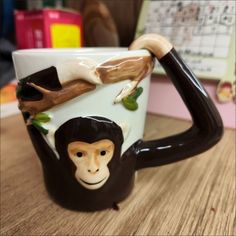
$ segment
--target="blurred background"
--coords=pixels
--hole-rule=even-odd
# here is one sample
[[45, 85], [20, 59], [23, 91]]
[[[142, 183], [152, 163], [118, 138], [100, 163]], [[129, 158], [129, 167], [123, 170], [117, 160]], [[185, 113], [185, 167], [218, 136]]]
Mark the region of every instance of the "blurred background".
[[[1, 0], [0, 42], [1, 64], [1, 76], [0, 85], [1, 87], [13, 77], [14, 73], [10, 62], [11, 60], [11, 51], [17, 49], [33, 48], [52, 47], [70, 47], [93, 46], [121, 46], [126, 47], [133, 41], [138, 17], [143, 0], [131, 0], [119, 1], [107, 0], [103, 1], [91, 0]], [[50, 27], [54, 25], [58, 27], [50, 32]], [[76, 25], [80, 31], [78, 36], [78, 30], [71, 28]], [[47, 29], [43, 27], [46, 23]], [[63, 35], [64, 39], [61, 38]]]
[[[11, 53], [17, 49], [40, 48], [69, 48], [92, 47], [128, 47], [135, 38], [144, 33], [155, 32], [164, 35], [173, 43], [190, 66], [201, 80], [220, 111], [226, 127], [235, 128], [235, 46], [233, 46], [235, 39], [235, 1], [224, 0], [220, 1], [167, 1], [159, 0], [153, 1], [141, 0], [12, 0], [0, 0], [0, 89], [1, 117], [9, 116], [18, 112], [15, 94], [16, 83]], [[149, 113], [165, 115], [190, 120], [191, 118], [182, 101], [167, 77], [157, 64], [152, 80], [148, 108]]]

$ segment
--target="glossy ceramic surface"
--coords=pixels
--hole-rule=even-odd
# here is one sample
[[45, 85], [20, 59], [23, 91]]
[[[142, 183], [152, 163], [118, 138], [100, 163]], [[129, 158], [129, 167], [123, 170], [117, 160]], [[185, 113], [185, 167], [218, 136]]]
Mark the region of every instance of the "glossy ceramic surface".
[[[158, 35], [145, 35], [135, 41], [130, 47], [130, 51], [122, 52], [115, 50], [82, 51], [78, 52], [58, 50], [27, 51], [17, 52], [13, 55], [16, 71], [19, 81], [17, 94], [22, 112], [33, 144], [42, 163], [45, 182], [48, 191], [53, 199], [62, 206], [71, 209], [85, 211], [93, 211], [108, 208], [118, 209], [117, 204], [128, 196], [133, 188], [136, 171], [142, 168], [158, 166], [181, 160], [195, 155], [210, 148], [221, 138], [223, 130], [222, 122], [218, 112], [208, 95], [195, 76], [166, 39]], [[153, 68], [153, 58], [150, 53], [154, 54], [168, 74], [191, 114], [193, 119], [193, 126], [188, 130], [180, 134], [158, 140], [144, 141], [142, 139], [148, 93], [149, 80], [148, 76]], [[151, 52], [139, 49], [144, 47]]]

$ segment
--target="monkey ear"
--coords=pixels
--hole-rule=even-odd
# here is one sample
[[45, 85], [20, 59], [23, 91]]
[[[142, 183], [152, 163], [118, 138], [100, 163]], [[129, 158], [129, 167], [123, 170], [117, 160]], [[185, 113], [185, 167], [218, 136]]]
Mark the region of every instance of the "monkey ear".
[[129, 134], [130, 130], [130, 126], [125, 122], [119, 122], [121, 123], [117, 123], [120, 127], [122, 131], [123, 135], [124, 141], [126, 140]]

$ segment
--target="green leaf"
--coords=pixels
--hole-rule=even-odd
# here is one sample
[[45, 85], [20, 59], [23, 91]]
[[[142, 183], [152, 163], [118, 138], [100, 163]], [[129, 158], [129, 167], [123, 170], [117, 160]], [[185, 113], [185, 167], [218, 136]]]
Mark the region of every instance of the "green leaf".
[[137, 110], [138, 108], [137, 98], [142, 94], [143, 90], [143, 88], [142, 87], [138, 87], [133, 93], [126, 97], [122, 99], [122, 103], [126, 109], [133, 111]]
[[48, 134], [48, 130], [43, 127], [40, 122], [34, 119], [32, 119], [32, 125], [45, 135]]
[[48, 115], [49, 114], [43, 113], [39, 113], [35, 115], [34, 120], [36, 120], [43, 123], [49, 122], [51, 119]]
[[130, 95], [129, 96], [133, 97], [136, 101], [138, 97], [142, 94], [143, 90], [143, 88], [141, 87], [137, 87], [139, 88], [135, 88], [137, 89]]
[[134, 98], [130, 96], [128, 96], [122, 99], [122, 103], [125, 107], [126, 108], [129, 110], [134, 111], [138, 109], [138, 104]]

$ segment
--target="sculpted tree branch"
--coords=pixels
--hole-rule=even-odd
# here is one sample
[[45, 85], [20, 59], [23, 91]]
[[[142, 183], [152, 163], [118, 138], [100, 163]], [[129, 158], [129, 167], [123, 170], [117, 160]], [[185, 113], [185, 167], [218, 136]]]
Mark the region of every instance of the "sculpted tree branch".
[[95, 89], [96, 87], [97, 86], [86, 81], [80, 80], [75, 80], [73, 81], [69, 81], [63, 85], [61, 90], [54, 91], [46, 89], [37, 85], [33, 83], [26, 83], [30, 86], [34, 88], [38, 91], [42, 93], [43, 97], [41, 100], [33, 101], [25, 101], [21, 99], [19, 99], [19, 109], [20, 109], [24, 112], [28, 112], [32, 115], [34, 115], [38, 113], [46, 110], [56, 105], [62, 104], [66, 101], [78, 96], [84, 93]]
[[[59, 81], [60, 86], [55, 90], [45, 88], [44, 80], [44, 76], [41, 77], [40, 72], [37, 72], [37, 85], [32, 78], [36, 75], [29, 76], [30, 80], [21, 86], [26, 87], [31, 87], [37, 91], [42, 95], [42, 98], [38, 100], [32, 99], [25, 99], [20, 96], [18, 97], [19, 103], [19, 108], [24, 112], [29, 112], [31, 116], [65, 102], [95, 89], [98, 84], [110, 84], [125, 80], [131, 80], [123, 89], [116, 98], [114, 102], [120, 102], [125, 97], [131, 94], [135, 89], [142, 79], [152, 72], [153, 64], [153, 58], [150, 56], [138, 56], [136, 57], [128, 57], [115, 60], [111, 60], [97, 66], [92, 65], [90, 61], [75, 61], [67, 62], [61, 65], [57, 65], [54, 73]], [[81, 79], [81, 75], [85, 77]], [[87, 62], [90, 62], [89, 67]], [[45, 69], [43, 73], [45, 74]]]
[[121, 102], [122, 98], [123, 98], [131, 94], [135, 89], [142, 79], [152, 72], [152, 71], [154, 64], [153, 58], [151, 56], [148, 56], [144, 57], [133, 57], [128, 59], [124, 59], [109, 61], [103, 64], [98, 66], [96, 69], [96, 71], [104, 84], [108, 84], [113, 83], [120, 81], [127, 80], [131, 80], [131, 82], [127, 84], [115, 99], [115, 103]]

